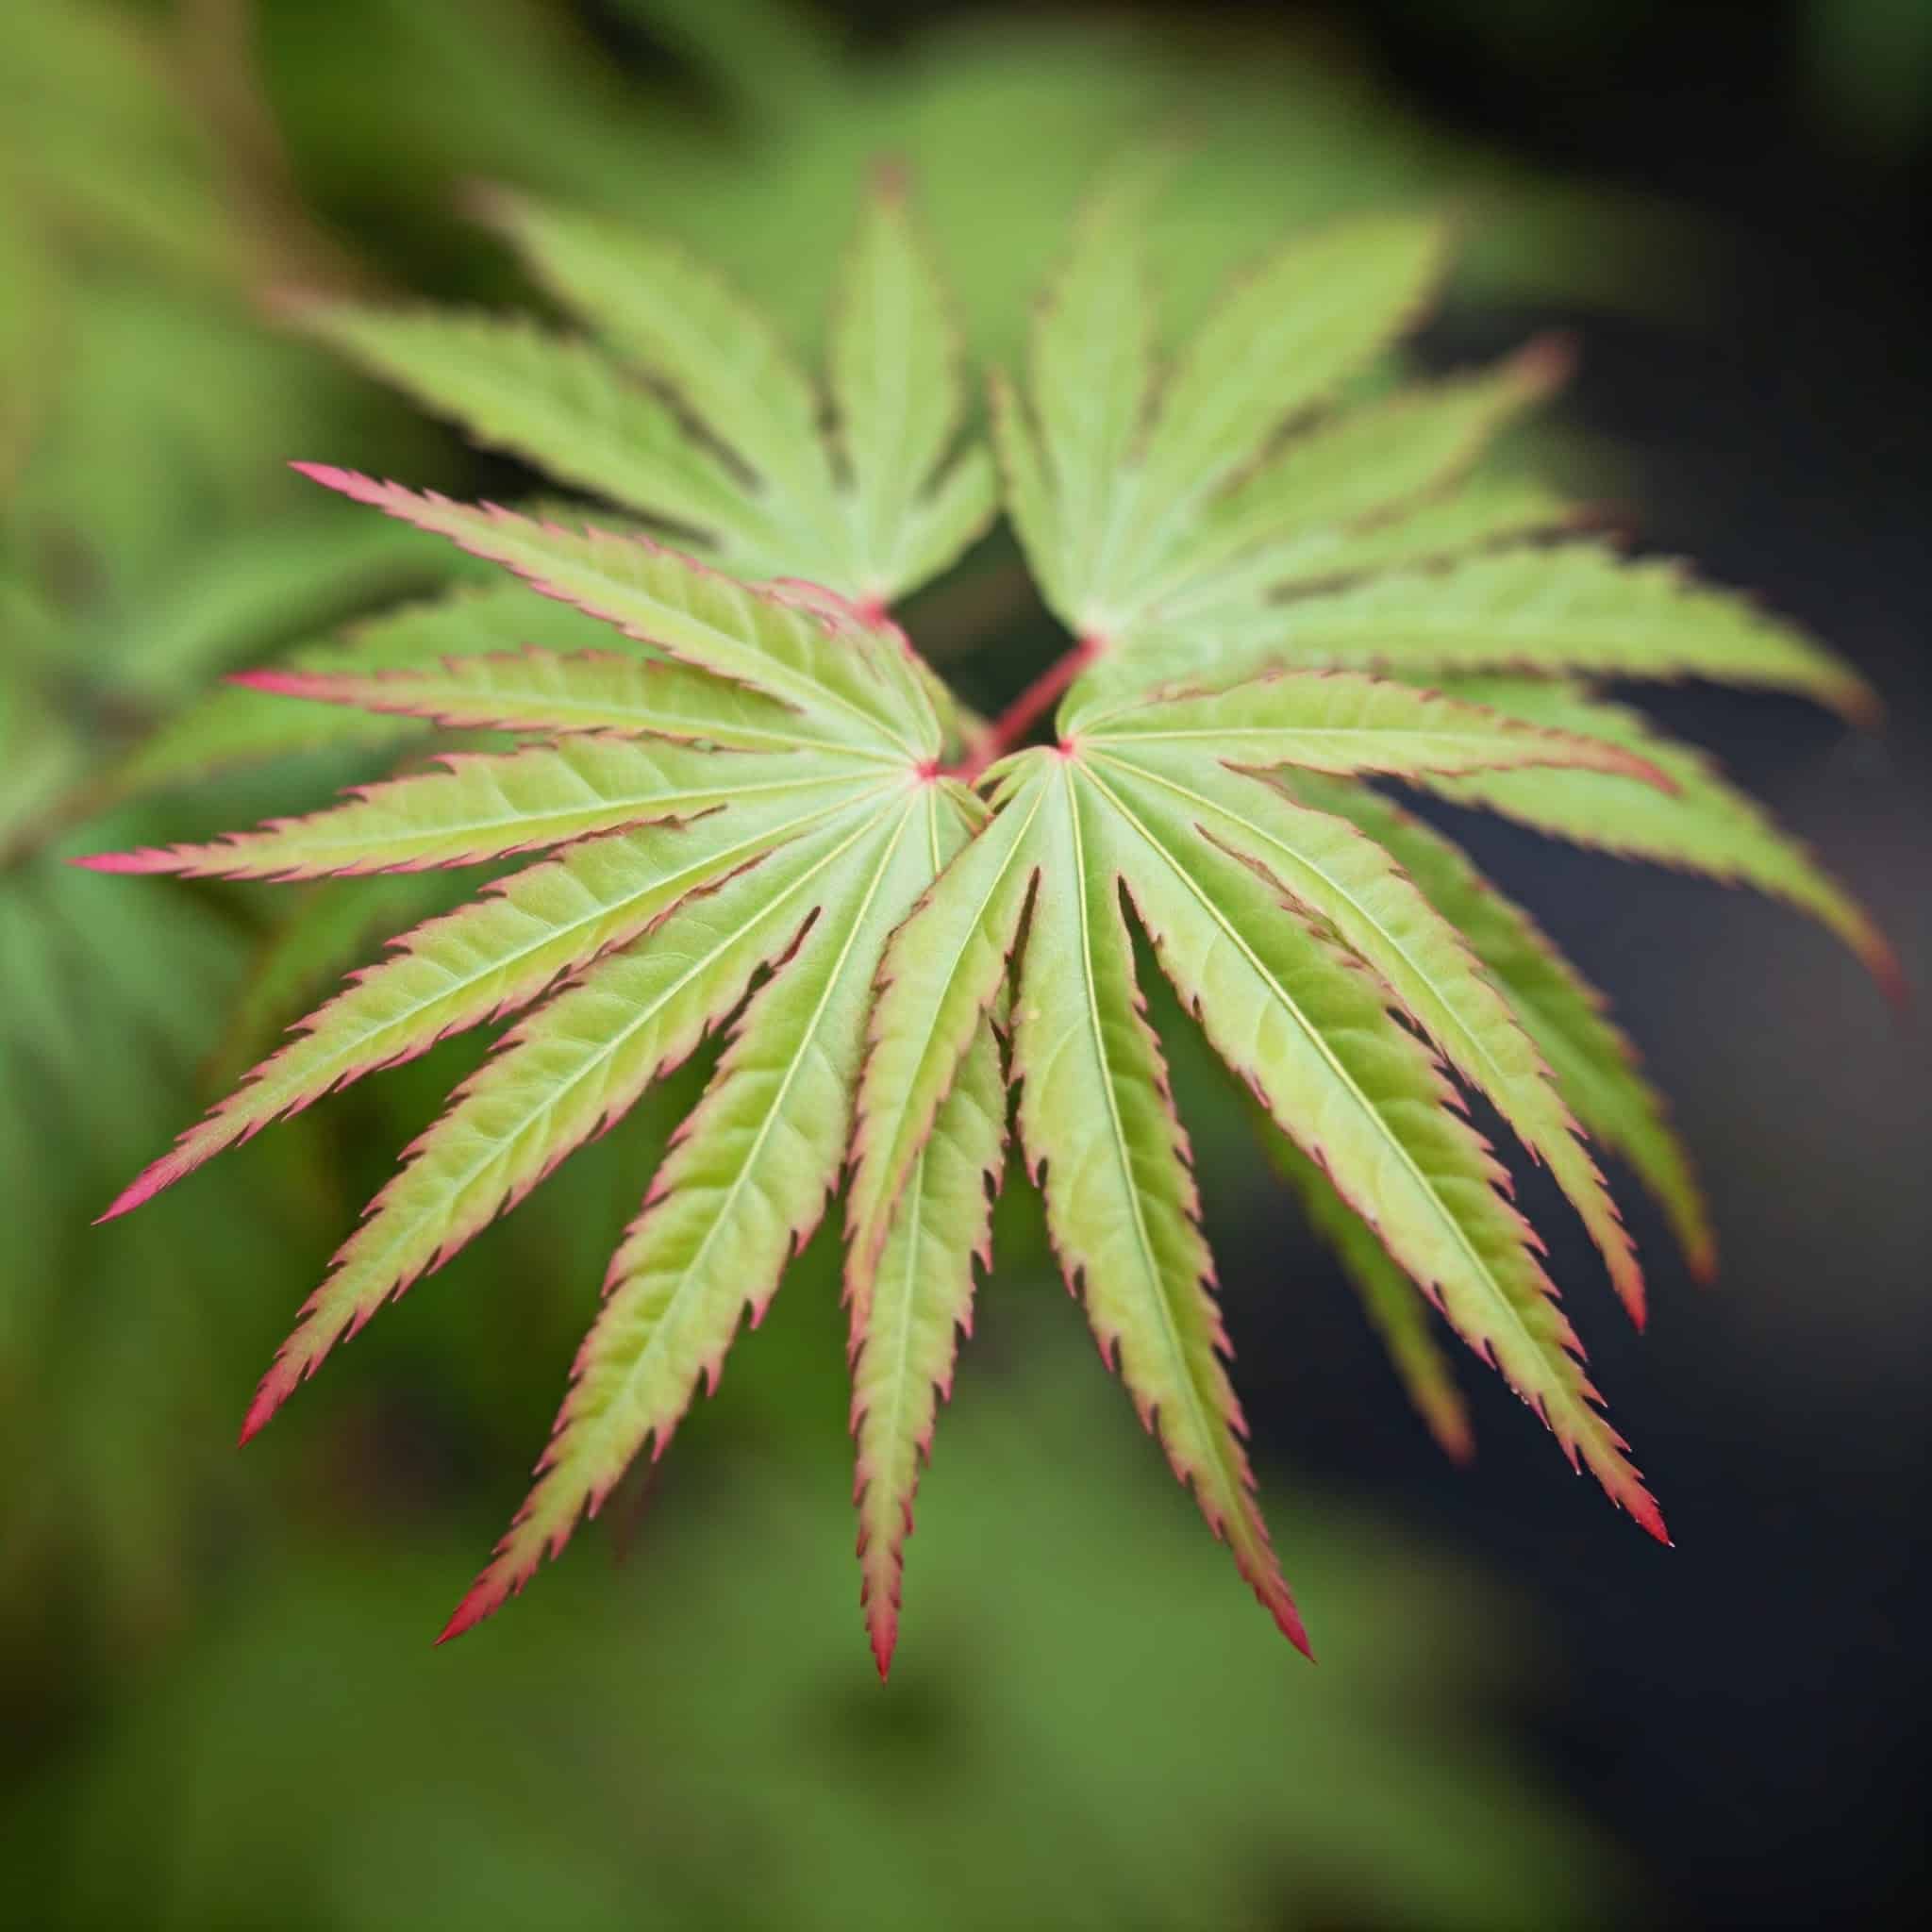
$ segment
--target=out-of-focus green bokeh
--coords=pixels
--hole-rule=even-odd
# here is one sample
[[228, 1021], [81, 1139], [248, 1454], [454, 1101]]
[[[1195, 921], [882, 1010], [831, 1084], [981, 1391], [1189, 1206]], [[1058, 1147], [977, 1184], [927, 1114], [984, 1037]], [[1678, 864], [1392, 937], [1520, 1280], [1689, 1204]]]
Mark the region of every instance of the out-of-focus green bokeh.
[[[497, 178], [605, 205], [676, 232], [728, 267], [802, 337], [813, 325], [862, 172], [883, 152], [907, 158], [981, 355], [1009, 355], [1070, 208], [1096, 166], [1152, 129], [1182, 143], [1160, 264], [1171, 315], [1186, 317], [1227, 266], [1287, 225], [1341, 208], [1422, 196], [1466, 208], [1473, 245], [1460, 291], [1632, 298], [1626, 252], [1681, 239], [1648, 210], [1534, 178], [1406, 118], [1331, 44], [1022, 17], [872, 45], [763, 0], [617, 0], [594, 9], [508, 0], [13, 0], [0, 55], [0, 1765], [8, 1919], [73, 1925], [1557, 1925], [1594, 1918], [1622, 1882], [1609, 1849], [1552, 1800], [1507, 1716], [1531, 1651], [1513, 1614], [1445, 1558], [1277, 1481], [1276, 1519], [1325, 1660], [1310, 1672], [1267, 1631], [1093, 1359], [1024, 1205], [1002, 1213], [1001, 1268], [921, 1502], [902, 1660], [890, 1690], [874, 1682], [858, 1626], [837, 1286], [824, 1252], [806, 1261], [671, 1459], [491, 1630], [441, 1653], [426, 1642], [514, 1501], [594, 1297], [599, 1258], [694, 1085], [684, 1078], [370, 1332], [246, 1458], [229, 1446], [251, 1381], [383, 1170], [465, 1062], [462, 1046], [355, 1090], [111, 1228], [90, 1217], [312, 991], [277, 937], [306, 919], [347, 968], [425, 903], [418, 881], [325, 895], [97, 879], [62, 864], [69, 852], [289, 810], [365, 772], [311, 760], [147, 797], [122, 781], [127, 753], [206, 682], [440, 578], [446, 561], [410, 534], [315, 499], [285, 462], [318, 457], [465, 491], [504, 477], [272, 325], [269, 297], [291, 285], [507, 299], [507, 269], [456, 212], [466, 182]], [[1246, 1160], [1237, 1109], [1209, 1089], [1193, 1116], [1216, 1162]]]

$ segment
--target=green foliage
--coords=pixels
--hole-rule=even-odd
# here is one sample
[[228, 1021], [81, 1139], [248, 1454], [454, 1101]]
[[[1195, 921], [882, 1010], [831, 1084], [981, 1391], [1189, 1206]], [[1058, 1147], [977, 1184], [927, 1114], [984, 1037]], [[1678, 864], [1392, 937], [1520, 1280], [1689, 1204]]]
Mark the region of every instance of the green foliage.
[[1803, 73], [1817, 107], [1831, 119], [1840, 139], [1878, 160], [1902, 163], [1924, 147], [1932, 107], [1932, 14], [1908, 0], [1807, 0], [1802, 16]]
[[[751, 1424], [774, 1407], [769, 1352], [724, 1393], [734, 1429], [715, 1466], [683, 1462], [625, 1564], [574, 1566], [479, 1651], [461, 1645], [428, 1664], [407, 1635], [461, 1543], [420, 1508], [356, 1524], [344, 1491], [320, 1524], [350, 1562], [264, 1522], [169, 1670], [142, 1685], [0, 1824], [0, 1856], [40, 1925], [193, 1927], [276, 1920], [351, 1932], [461, 1917], [481, 1929], [732, 1924], [788, 1932], [922, 1925], [969, 1932], [1000, 1923], [1314, 1927], [1333, 1924], [1588, 1925], [1623, 1890], [1611, 1848], [1561, 1817], [1488, 1714], [1521, 1684], [1519, 1619], [1457, 1567], [1304, 1501], [1294, 1534], [1336, 1631], [1324, 1671], [1284, 1674], [1262, 1628], [1194, 1562], [1183, 1514], [1150, 1508], [1130, 1437], [1051, 1332], [1050, 1282], [1020, 1274], [988, 1318], [1020, 1371], [991, 1401], [963, 1403], [922, 1556], [932, 1633], [880, 1699], [850, 1674], [842, 1499], [814, 1457], [774, 1453]], [[808, 1307], [792, 1303], [759, 1340], [783, 1355]], [[313, 1457], [317, 1471], [356, 1449], [353, 1426]], [[837, 1340], [808, 1321], [793, 1356]], [[744, 1588], [745, 1550], [757, 1550], [761, 1587]]]
[[[470, 427], [647, 524], [477, 508], [315, 465], [310, 476], [521, 580], [411, 611], [251, 681], [258, 714], [325, 704], [493, 736], [313, 812], [213, 841], [103, 855], [95, 870], [281, 881], [470, 866], [548, 853], [402, 936], [121, 1195], [118, 1215], [275, 1119], [461, 1030], [521, 1014], [372, 1204], [260, 1387], [246, 1434], [388, 1299], [451, 1257], [717, 1032], [727, 1039], [617, 1250], [533, 1491], [445, 1634], [492, 1612], [674, 1430], [851, 1174], [845, 1241], [865, 1606], [880, 1669], [892, 1656], [911, 1496], [988, 1247], [1012, 1085], [1019, 1136], [1062, 1269], [1146, 1424], [1284, 1633], [1307, 1642], [1257, 1506], [1185, 1136], [1142, 997], [1136, 929], [1214, 1051], [1250, 1090], [1438, 1433], [1462, 1440], [1426, 1303], [1544, 1418], [1566, 1456], [1657, 1537], [1663, 1520], [1608, 1421], [1500, 1164], [1464, 1115], [1451, 1074], [1488, 1099], [1578, 1210], [1632, 1314], [1643, 1311], [1638, 1260], [1581, 1128], [1632, 1159], [1703, 1266], [1710, 1242], [1680, 1148], [1590, 989], [1445, 841], [1394, 812], [1367, 781], [1392, 778], [1587, 841], [1766, 888], [1819, 915], [1882, 968], [1882, 945], [1840, 889], [1696, 758], [1567, 679], [1697, 676], [1802, 692], [1862, 716], [1872, 700], [1854, 674], [1789, 627], [1669, 568], [1546, 536], [1570, 514], [1548, 495], [1467, 475], [1498, 428], [1551, 384], [1548, 352], [1391, 398], [1362, 400], [1442, 272], [1436, 223], [1377, 213], [1291, 237], [1165, 355], [1141, 239], [1165, 175], [1159, 158], [1118, 173], [1084, 218], [1032, 332], [1024, 388], [995, 380], [992, 420], [1018, 538], [1074, 648], [991, 725], [970, 716], [884, 611], [956, 559], [991, 512], [991, 470], [972, 438], [946, 299], [892, 175], [874, 184], [833, 304], [823, 393], [758, 312], [677, 250], [598, 218], [496, 197], [490, 211], [597, 345], [490, 317], [308, 307], [307, 325]], [[251, 710], [233, 730], [210, 711], [171, 751], [175, 773], [245, 753]], [[1057, 698], [1054, 744], [1025, 741]]]
[[[357, 532], [316, 511], [281, 463], [281, 440], [360, 432], [369, 415], [357, 385], [317, 352], [281, 338], [252, 311], [258, 279], [280, 273], [325, 274], [326, 254], [263, 169], [235, 196], [221, 126], [175, 14], [90, 0], [31, 0], [8, 9], [0, 80], [0, 1208], [9, 1246], [0, 1272], [0, 1441], [11, 1470], [0, 1578], [0, 1628], [54, 1612], [68, 1644], [23, 1674], [80, 1680], [93, 1656], [151, 1643], [182, 1606], [179, 1557], [202, 1513], [233, 1493], [221, 1449], [191, 1419], [221, 1374], [214, 1336], [246, 1314], [239, 1275], [291, 1253], [321, 1190], [306, 1140], [273, 1151], [270, 1186], [218, 1183], [192, 1218], [131, 1244], [89, 1236], [100, 1192], [177, 1117], [244, 973], [254, 926], [245, 908], [188, 891], [125, 909], [92, 891], [62, 861], [82, 841], [147, 836], [138, 810], [104, 815], [107, 769], [169, 708], [213, 673], [440, 575], [426, 542], [406, 531]], [[416, 460], [421, 438], [402, 424], [378, 443], [397, 460]], [[132, 1281], [141, 1289], [104, 1333], [99, 1310]], [[214, 1268], [193, 1228], [209, 1223], [224, 1229]]]

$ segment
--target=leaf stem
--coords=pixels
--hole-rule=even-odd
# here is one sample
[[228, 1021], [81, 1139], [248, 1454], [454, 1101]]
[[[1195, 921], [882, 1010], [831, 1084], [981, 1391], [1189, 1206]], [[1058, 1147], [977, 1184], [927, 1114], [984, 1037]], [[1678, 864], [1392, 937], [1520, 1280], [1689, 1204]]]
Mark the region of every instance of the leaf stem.
[[970, 785], [998, 758], [1012, 748], [1060, 696], [1086, 665], [1105, 649], [1105, 640], [1095, 634], [1084, 637], [1024, 690], [979, 735], [951, 774]]

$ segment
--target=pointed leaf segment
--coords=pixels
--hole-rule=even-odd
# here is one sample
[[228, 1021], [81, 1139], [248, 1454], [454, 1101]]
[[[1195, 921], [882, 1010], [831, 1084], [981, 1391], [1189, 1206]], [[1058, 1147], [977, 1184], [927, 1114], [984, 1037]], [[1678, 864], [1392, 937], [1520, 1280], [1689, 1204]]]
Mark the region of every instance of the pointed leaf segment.
[[115, 1199], [106, 1219], [128, 1211], [226, 1148], [356, 1079], [425, 1053], [441, 1039], [519, 1011], [565, 975], [644, 931], [690, 891], [702, 889], [835, 810], [847, 793], [834, 785], [820, 792], [738, 803], [685, 824], [655, 824], [579, 841], [555, 858], [516, 873], [456, 911], [431, 920], [396, 939], [389, 957], [351, 977], [342, 991], [294, 1028], [291, 1039]]
[[[912, 1529], [912, 1503], [921, 1465], [929, 1457], [938, 1404], [949, 1392], [958, 1336], [970, 1329], [975, 1263], [990, 1268], [992, 1195], [1005, 1165], [1008, 1091], [991, 1011], [981, 1014], [909, 1165], [893, 1176], [893, 1204], [869, 1224], [855, 1190], [847, 1269], [853, 1384], [852, 1426], [858, 1453], [855, 1481], [863, 1610], [880, 1674], [887, 1674], [896, 1643], [905, 1540]], [[986, 813], [969, 794], [956, 792], [926, 819], [935, 879]], [[878, 1086], [880, 1056], [875, 1036], [859, 1098]], [[901, 955], [915, 920], [908, 919], [891, 950]], [[891, 952], [880, 969], [883, 984], [897, 971]]]
[[772, 751], [812, 747], [837, 753], [837, 739], [811, 740], [799, 716], [750, 688], [729, 687], [672, 661], [651, 661], [602, 650], [563, 657], [533, 646], [503, 655], [453, 657], [436, 664], [389, 671], [266, 671], [241, 675], [235, 681], [257, 691], [425, 721], [456, 728], [492, 728], [548, 735], [591, 732], [691, 740], [726, 748]]
[[476, 864], [642, 822], [691, 819], [736, 801], [823, 795], [879, 775], [878, 766], [850, 755], [808, 763], [796, 758], [714, 754], [699, 746], [658, 743], [595, 735], [501, 755], [451, 755], [440, 770], [358, 790], [347, 802], [304, 819], [277, 821], [204, 847], [184, 846], [96, 857], [81, 861], [93, 870], [283, 880]]
[[1103, 1357], [1120, 1371], [1145, 1425], [1158, 1431], [1176, 1475], [1191, 1486], [1211, 1528], [1227, 1541], [1241, 1573], [1287, 1637], [1306, 1651], [1307, 1639], [1259, 1516], [1242, 1441], [1246, 1429], [1223, 1361], [1228, 1347], [1212, 1294], [1212, 1266], [1201, 1230], [1186, 1137], [1173, 1110], [1162, 1056], [1144, 1018], [1121, 898], [1119, 823], [1066, 760], [1039, 778], [1047, 794], [1041, 836], [1045, 854], [1015, 1006], [1014, 1073], [1021, 1085], [1019, 1124], [1029, 1168], [1044, 1195], [1049, 1231], [1070, 1285], [1082, 1294]]
[[970, 1330], [974, 1264], [990, 1269], [992, 1194], [1004, 1167], [1007, 1134], [1007, 1085], [991, 1024], [983, 1022], [913, 1166], [862, 1300], [852, 1305], [853, 1432], [858, 1448], [854, 1497], [859, 1513], [858, 1553], [862, 1567], [861, 1602], [880, 1675], [888, 1674], [897, 1640], [905, 1540], [912, 1530], [912, 1503], [922, 1464], [928, 1458], [939, 1401], [949, 1394], [958, 1338]]

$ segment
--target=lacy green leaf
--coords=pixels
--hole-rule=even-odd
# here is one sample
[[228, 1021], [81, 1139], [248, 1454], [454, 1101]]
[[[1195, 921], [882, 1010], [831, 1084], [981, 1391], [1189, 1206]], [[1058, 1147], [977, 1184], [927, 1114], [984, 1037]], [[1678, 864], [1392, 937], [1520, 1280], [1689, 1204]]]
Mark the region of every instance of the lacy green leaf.
[[[530, 1494], [445, 1630], [465, 1631], [515, 1594], [676, 1426], [841, 1193], [862, 1613], [880, 1671], [895, 1654], [915, 1491], [990, 1250], [1011, 1118], [1065, 1277], [1145, 1425], [1281, 1631], [1308, 1641], [1261, 1516], [1191, 1154], [1141, 983], [1141, 941], [1210, 1048], [1256, 1099], [1281, 1174], [1355, 1284], [1405, 1386], [1445, 1448], [1467, 1453], [1468, 1419], [1431, 1327], [1436, 1314], [1540, 1415], [1568, 1459], [1659, 1540], [1664, 1518], [1605, 1407], [1506, 1168], [1464, 1110], [1477, 1095], [1557, 1183], [1631, 1313], [1644, 1313], [1644, 1274], [1594, 1150], [1624, 1160], [1660, 1203], [1694, 1272], [1709, 1272], [1714, 1238], [1684, 1146], [1594, 989], [1450, 841], [1371, 788], [1393, 780], [1593, 846], [1754, 885], [1821, 919], [1885, 975], [1885, 942], [1847, 893], [1701, 757], [1574, 679], [1699, 676], [1870, 711], [1857, 674], [1747, 601], [1575, 534], [1576, 508], [1532, 478], [1492, 467], [1495, 439], [1555, 389], [1566, 358], [1545, 342], [1480, 371], [1407, 384], [1391, 358], [1444, 270], [1445, 229], [1427, 210], [1374, 212], [1287, 238], [1172, 342], [1144, 267], [1143, 230], [1171, 158], [1146, 153], [1114, 169], [1083, 211], [1040, 308], [1018, 384], [991, 377], [991, 458], [975, 441], [952, 303], [897, 170], [877, 169], [835, 280], [823, 388], [762, 313], [682, 249], [605, 219], [499, 195], [485, 209], [585, 336], [508, 319], [309, 308], [308, 324], [472, 429], [638, 516], [475, 506], [312, 463], [316, 481], [448, 543], [483, 579], [251, 673], [147, 741], [120, 782], [176, 781], [299, 747], [395, 752], [407, 734], [473, 733], [317, 810], [213, 839], [92, 856], [94, 871], [323, 882], [266, 957], [276, 1010], [358, 946], [367, 877], [497, 865], [504, 875], [416, 924], [324, 1002], [108, 1208], [120, 1215], [265, 1126], [464, 1030], [511, 1021], [345, 1239], [256, 1394], [247, 1434], [387, 1302], [438, 1269], [716, 1035], [724, 1043], [616, 1248]], [[998, 489], [1041, 597], [1072, 636], [989, 724], [963, 706], [887, 610], [977, 539]], [[48, 1051], [84, 1052], [49, 1019]]]

